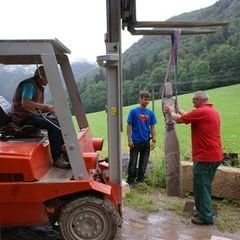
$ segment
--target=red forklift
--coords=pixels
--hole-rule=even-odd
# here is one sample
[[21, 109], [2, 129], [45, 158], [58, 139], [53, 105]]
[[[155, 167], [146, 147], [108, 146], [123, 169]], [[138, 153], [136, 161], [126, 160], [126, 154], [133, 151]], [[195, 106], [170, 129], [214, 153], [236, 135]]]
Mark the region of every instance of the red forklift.
[[[24, 131], [29, 128], [15, 129], [8, 114], [9, 105], [2, 97], [0, 111], [0, 226], [27, 226], [44, 224], [50, 222], [53, 226], [58, 228], [64, 240], [108, 240], [113, 239], [121, 220], [122, 210], [122, 197], [121, 146], [122, 111], [121, 76], [121, 27], [126, 28], [134, 35], [174, 35], [174, 28], [214, 26], [222, 25], [226, 23], [197, 23], [175, 22], [137, 22], [136, 17], [136, 0], [106, 0], [107, 12], [107, 33], [105, 37], [106, 49], [106, 54], [97, 58], [99, 65], [106, 67], [107, 97], [108, 145], [108, 163], [99, 159], [99, 153], [103, 145], [103, 139], [91, 137], [91, 133], [67, 54], [71, 51], [58, 40], [0, 40], [0, 64], [9, 65], [28, 65], [43, 64], [46, 73], [52, 98], [63, 136], [67, 153], [70, 161], [71, 169], [60, 169], [53, 167], [50, 155], [48, 139], [44, 134], [33, 136]], [[179, 184], [179, 171], [170, 172], [168, 184], [174, 188]], [[214, 32], [214, 30], [201, 30], [182, 30], [182, 34], [202, 34]], [[174, 128], [172, 128], [173, 133], [166, 132], [170, 137], [166, 142], [167, 146], [175, 141], [178, 150], [178, 145]], [[172, 88], [168, 81], [165, 85], [165, 97], [171, 99], [172, 95]], [[79, 130], [76, 134], [71, 114], [75, 115]], [[175, 157], [176, 165], [179, 165], [179, 158]], [[170, 149], [166, 151], [166, 162]], [[7, 79], [0, 84], [7, 84]]]
[[[56, 112], [59, 121], [71, 167], [71, 169], [61, 169], [53, 167], [49, 148], [49, 143], [45, 134], [30, 135], [26, 128], [16, 128], [13, 124], [9, 115], [9, 105], [1, 96], [0, 120], [0, 226], [25, 226], [45, 224], [49, 222], [60, 230], [62, 238], [66, 240], [74, 239], [113, 239], [120, 222], [121, 208], [121, 182], [113, 182], [110, 178], [108, 171], [108, 163], [99, 160], [99, 153], [103, 145], [103, 138], [92, 138], [86, 115], [79, 96], [67, 54], [71, 51], [56, 39], [54, 40], [0, 40], [0, 63], [5, 65], [20, 64], [33, 64], [40, 63], [44, 66]], [[73, 123], [72, 116], [66, 98], [66, 90], [67, 90], [73, 114], [74, 114], [80, 131], [76, 134]], [[7, 84], [7, 80], [0, 84]], [[63, 83], [67, 86], [65, 91]]]

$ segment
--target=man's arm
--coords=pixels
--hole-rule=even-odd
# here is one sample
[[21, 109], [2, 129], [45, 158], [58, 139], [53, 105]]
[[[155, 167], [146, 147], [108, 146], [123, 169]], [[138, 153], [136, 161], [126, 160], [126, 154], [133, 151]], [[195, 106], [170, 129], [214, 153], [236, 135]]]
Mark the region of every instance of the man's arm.
[[183, 114], [175, 113], [173, 110], [168, 112], [172, 115], [171, 116], [176, 123], [181, 123], [181, 121], [180, 120], [182, 115], [185, 115]]
[[34, 112], [38, 111], [43, 112], [55, 113], [54, 108], [52, 105], [37, 103], [32, 101], [28, 99], [24, 99], [23, 97], [21, 104], [22, 104], [22, 108], [27, 111]]
[[197, 108], [192, 110], [191, 112], [181, 112], [184, 114], [175, 113], [172, 107], [171, 106], [167, 106], [166, 111], [171, 114], [171, 116], [176, 123], [181, 123], [190, 124], [188, 123], [198, 122], [198, 121], [206, 118], [206, 114], [202, 114], [202, 112], [198, 109]]
[[49, 112], [54, 114], [55, 112], [53, 106], [51, 105], [39, 103], [32, 101], [34, 95], [36, 91], [36, 89], [32, 83], [24, 83], [22, 87], [22, 93], [21, 91], [22, 98], [21, 105], [24, 110], [36, 113], [37, 112]]
[[165, 111], [169, 113], [170, 113], [171, 116], [176, 123], [181, 123], [180, 119], [182, 115], [183, 115], [187, 112], [184, 112], [184, 111], [180, 109], [179, 111], [178, 109], [178, 113], [175, 113], [174, 108], [174, 106], [172, 105], [165, 105], [164, 108]]
[[150, 128], [150, 129], [152, 140], [150, 148], [152, 151], [155, 147], [156, 139], [156, 129], [155, 125], [151, 125]]
[[131, 149], [134, 145], [132, 141], [131, 134], [132, 136], [132, 126], [129, 122], [127, 125], [127, 130], [128, 144], [128, 145]]
[[178, 109], [178, 113], [181, 115], [183, 115], [187, 113], [187, 112], [181, 109]]

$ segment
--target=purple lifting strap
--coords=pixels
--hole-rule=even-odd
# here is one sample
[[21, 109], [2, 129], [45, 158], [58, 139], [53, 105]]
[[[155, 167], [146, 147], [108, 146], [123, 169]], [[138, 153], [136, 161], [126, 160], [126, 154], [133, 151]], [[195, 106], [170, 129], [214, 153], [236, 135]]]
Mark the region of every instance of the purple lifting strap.
[[174, 76], [175, 75], [176, 77], [177, 65], [177, 52], [178, 44], [180, 37], [181, 33], [181, 29], [175, 29], [174, 34], [170, 37], [172, 37], [172, 47], [170, 51], [170, 54], [168, 64], [166, 76], [164, 82], [164, 83], [168, 81], [169, 81], [169, 75], [171, 68], [173, 68], [175, 72]]
[[[166, 75], [164, 81], [162, 93], [162, 108], [163, 110], [164, 108], [163, 104], [164, 106], [163, 99], [167, 97], [165, 93], [165, 84], [168, 82], [170, 82], [170, 76], [171, 70], [173, 73], [175, 82], [177, 82], [177, 53], [178, 45], [181, 33], [181, 29], [175, 29], [174, 34], [171, 35], [172, 45], [170, 52], [170, 54], [168, 64]], [[166, 127], [168, 131], [169, 131], [174, 128], [174, 122], [170, 116], [166, 118], [165, 119], [166, 123]], [[176, 92], [175, 107], [175, 112], [179, 111], [178, 110], [177, 97], [177, 90], [176, 88]], [[165, 115], [164, 109], [163, 114]]]

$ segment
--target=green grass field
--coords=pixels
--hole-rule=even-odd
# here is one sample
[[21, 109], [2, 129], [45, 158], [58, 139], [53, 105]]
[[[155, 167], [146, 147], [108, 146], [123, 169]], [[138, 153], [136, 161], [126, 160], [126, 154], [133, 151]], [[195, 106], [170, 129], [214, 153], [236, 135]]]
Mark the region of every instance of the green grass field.
[[[224, 152], [231, 152], [240, 153], [240, 126], [239, 122], [240, 118], [240, 84], [231, 86], [214, 89], [207, 91], [210, 97], [210, 101], [217, 107], [221, 115], [222, 121], [222, 136]], [[105, 140], [103, 155], [107, 155], [107, 115], [105, 111], [88, 114], [87, 116], [93, 137], [103, 137]], [[163, 155], [163, 143], [164, 123], [161, 108], [161, 103], [158, 99], [155, 103], [155, 112], [157, 119], [157, 141], [156, 148], [151, 155], [151, 159], [156, 160], [162, 159]], [[181, 125], [177, 125], [177, 132], [178, 134], [181, 152], [181, 159], [189, 159], [191, 155], [190, 125], [179, 124]], [[128, 111], [136, 105], [128, 106], [123, 108], [123, 121], [122, 146], [122, 152], [128, 152], [126, 132], [126, 122]], [[192, 94], [179, 95], [179, 107], [187, 111], [192, 109]], [[151, 102], [148, 107], [151, 108]]]

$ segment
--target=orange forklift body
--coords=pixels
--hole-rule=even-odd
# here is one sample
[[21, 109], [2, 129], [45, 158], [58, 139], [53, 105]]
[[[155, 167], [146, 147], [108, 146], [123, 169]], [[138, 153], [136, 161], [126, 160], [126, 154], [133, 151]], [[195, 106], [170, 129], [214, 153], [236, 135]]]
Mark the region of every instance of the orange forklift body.
[[[53, 168], [50, 161], [49, 148], [48, 140], [38, 139], [27, 139], [22, 140], [0, 141], [0, 217], [2, 226], [23, 226], [41, 224], [49, 222], [49, 218], [57, 209], [57, 205], [45, 204], [53, 199], [60, 199], [65, 196], [70, 196], [74, 194], [81, 194], [85, 192], [92, 191], [98, 192], [112, 201], [116, 206], [121, 203], [121, 196], [117, 192], [121, 193], [120, 187], [114, 185], [109, 182], [105, 184], [99, 182], [90, 177], [86, 179], [76, 180], [72, 179], [72, 174], [71, 170], [65, 170]], [[98, 155], [96, 151], [101, 149], [103, 141], [102, 139], [92, 139], [88, 128], [82, 129], [78, 136], [78, 140], [83, 150], [83, 156], [88, 172], [90, 172], [96, 169]], [[104, 171], [109, 167], [105, 164], [99, 164], [98, 167]]]

